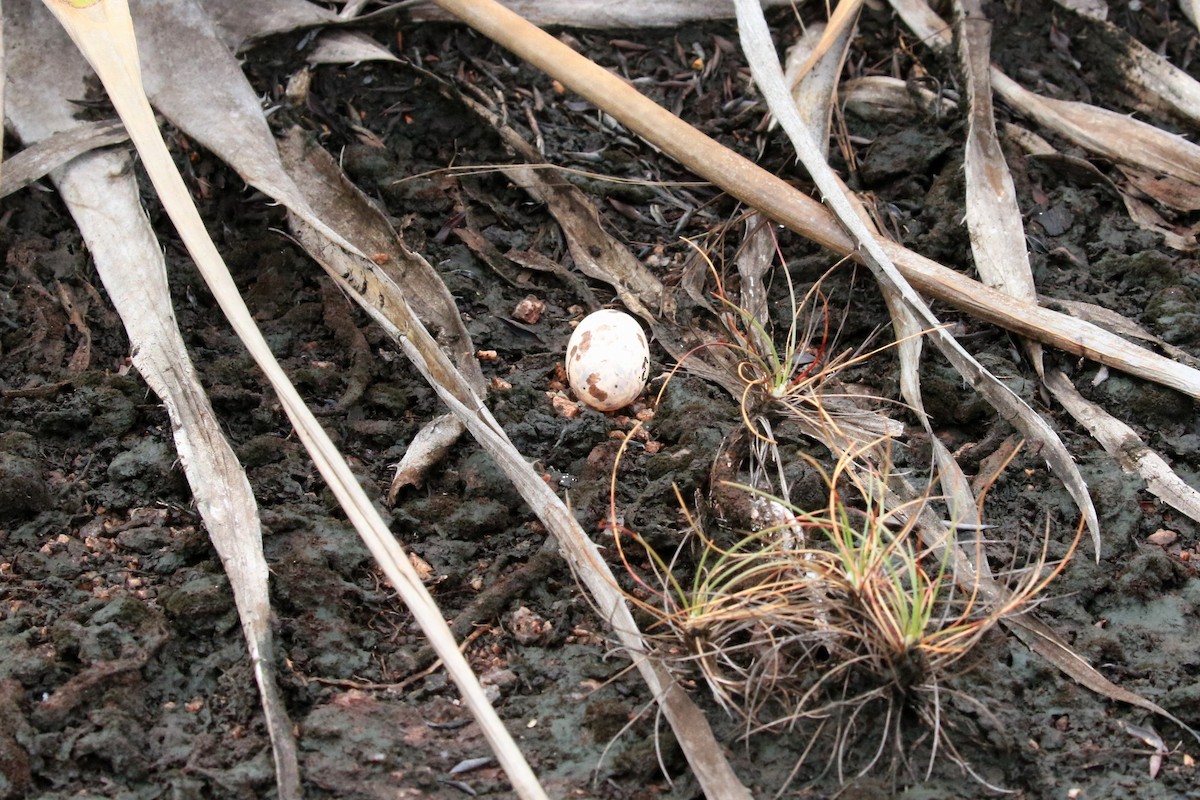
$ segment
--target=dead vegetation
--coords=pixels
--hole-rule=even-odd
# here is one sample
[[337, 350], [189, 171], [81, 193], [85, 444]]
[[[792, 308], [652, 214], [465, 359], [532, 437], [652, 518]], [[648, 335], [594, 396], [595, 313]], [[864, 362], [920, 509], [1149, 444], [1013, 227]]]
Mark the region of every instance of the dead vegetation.
[[[1058, 310], [1038, 294], [1024, 249], [1024, 228], [999, 136], [1006, 136], [1039, 158], [1072, 158], [1113, 186], [1136, 222], [1182, 252], [1197, 247], [1189, 213], [1200, 206], [1200, 148], [1181, 137], [1112, 110], [1034, 94], [991, 65], [985, 7], [961, 0], [945, 22], [921, 0], [891, 2], [921, 48], [956, 50], [965, 91], [952, 101], [867, 74], [838, 90], [862, 2], [842, 0], [787, 80], [758, 2], [737, 2], [741, 46], [767, 108], [787, 133], [824, 206], [641, 96], [633, 86], [510, 11], [489, 1], [438, 0], [438, 6], [546, 72], [613, 120], [752, 209], [739, 258], [736, 297], [719, 272], [695, 261], [690, 284], [670, 285], [603, 228], [590, 199], [541, 162], [535, 124], [526, 143], [488, 93], [469, 86], [447, 87], [497, 130], [518, 157], [504, 172], [555, 216], [580, 273], [607, 285], [684, 368], [720, 385], [740, 402], [750, 480], [739, 489], [759, 512], [758, 524], [729, 540], [692, 518], [686, 547], [671, 555], [640, 547], [650, 573], [626, 559], [620, 580], [560, 498], [528, 464], [487, 409], [486, 385], [453, 300], [437, 274], [347, 180], [336, 163], [296, 132], [278, 143], [229, 46], [280, 31], [329, 26], [326, 60], [392, 57], [377, 45], [335, 29], [365, 9], [263, 4], [252, 14], [232, 3], [133, 4], [132, 18], [124, 0], [44, 1], [62, 27], [52, 27], [41, 5], [29, 1], [4, 4], [8, 123], [24, 146], [2, 166], [8, 192], [48, 172], [76, 220], [132, 341], [135, 365], [169, 408], [193, 493], [232, 583], [268, 719], [281, 797], [299, 797], [300, 782], [290, 724], [274, 686], [264, 561], [253, 496], [197, 382], [173, 319], [159, 246], [145, 218], [125, 151], [81, 151], [80, 138], [96, 147], [112, 143], [112, 129], [80, 123], [71, 105], [95, 69], [178, 231], [232, 324], [282, 400], [296, 431], [393, 586], [413, 611], [473, 710], [520, 797], [544, 797], [544, 790], [488, 702], [411, 562], [274, 358], [237, 293], [158, 132], [151, 106], [287, 210], [295, 238], [392, 338], [449, 410], [414, 443], [402, 471], [416, 476], [466, 430], [492, 455], [551, 532], [619, 645], [631, 656], [709, 797], [750, 796], [675, 673], [681, 664], [700, 676], [720, 705], [742, 717], [746, 734], [807, 728], [807, 751], [842, 777], [886, 761], [919, 776], [903, 720], [918, 719], [929, 764], [941, 754], [970, 770], [954, 743], [943, 700], [958, 665], [980, 638], [1003, 622], [1071, 677], [1096, 691], [1177, 721], [1156, 704], [1111, 684], [1035, 618], [1034, 608], [1086, 530], [1098, 552], [1100, 525], [1082, 475], [1055, 428], [968, 353], [927, 305], [932, 298], [1018, 334], [1032, 370], [1051, 395], [1164, 502], [1200, 521], [1200, 496], [1123, 424], [1080, 396], [1067, 374], [1043, 364], [1043, 347], [1059, 348], [1200, 399], [1200, 374], [1187, 354], [1173, 358]], [[917, 426], [931, 433], [916, 372], [927, 341], [1046, 459], [1078, 505], [1080, 524], [1074, 539], [1047, 529], [1025, 562], [994, 575], [984, 552], [979, 498], [950, 452], [931, 434], [928, 459], [939, 486], [914, 487], [890, 468], [890, 440], [903, 432], [899, 415], [861, 410], [834, 388], [837, 370], [871, 354], [838, 354], [820, 284], [788, 287], [790, 325], [772, 329], [762, 287], [774, 269], [790, 282], [786, 255], [776, 260], [766, 219], [871, 270], [891, 309], [902, 401]], [[836, 124], [844, 101], [881, 114], [908, 113], [914, 103], [966, 116], [966, 218], [978, 281], [888, 240], [885, 211], [852, 192], [828, 164], [828, 142], [853, 150]], [[771, 427], [785, 416], [830, 453], [813, 467], [824, 475], [829, 505], [813, 510], [792, 505]], [[1151, 52], [1129, 44], [1146, 107], [1196, 119], [1195, 82]], [[712, 313], [709, 329], [680, 324], [671, 312], [686, 293]], [[1039, 131], [995, 125], [993, 94]], [[866, 756], [852, 765], [842, 757], [868, 727]], [[619, 521], [614, 499], [610, 522], [617, 543], [638, 541]], [[529, 3], [528, 12], [562, 24], [561, 10]], [[628, 601], [652, 623], [643, 635]], [[65, 48], [65, 29], [88, 61]], [[620, 592], [630, 576], [646, 593]], [[576, 18], [574, 25], [603, 25], [605, 18]], [[815, 756], [822, 740], [833, 757]]]

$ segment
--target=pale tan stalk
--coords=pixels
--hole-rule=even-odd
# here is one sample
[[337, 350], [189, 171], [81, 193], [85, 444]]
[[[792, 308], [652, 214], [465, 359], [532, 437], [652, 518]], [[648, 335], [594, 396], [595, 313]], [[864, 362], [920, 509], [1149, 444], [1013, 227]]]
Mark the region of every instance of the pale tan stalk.
[[61, 0], [44, 0], [96, 71], [127, 128], [166, 210], [227, 318], [272, 385], [306, 449], [381, 568], [406, 603], [459, 688], [519, 797], [539, 800], [547, 795], [495, 712], [453, 638], [441, 614], [408, 559], [341, 456], [280, 367], [246, 307], [220, 255], [210, 238], [162, 139], [141, 82], [135, 38], [126, 0], [94, 0], [82, 8]]

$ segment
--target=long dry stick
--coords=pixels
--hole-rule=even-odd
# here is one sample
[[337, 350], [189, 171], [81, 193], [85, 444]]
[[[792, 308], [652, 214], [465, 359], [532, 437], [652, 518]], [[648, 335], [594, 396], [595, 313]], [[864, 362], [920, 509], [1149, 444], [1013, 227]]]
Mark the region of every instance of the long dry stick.
[[[855, 243], [826, 208], [782, 180], [725, 147], [645, 97], [621, 79], [491, 0], [437, 0], [439, 5], [485, 35], [556, 78], [693, 171], [792, 230], [837, 253], [859, 258]], [[892, 242], [881, 242], [882, 249], [916, 290], [1016, 333], [1164, 385], [1200, 400], [1200, 372], [1146, 350], [1095, 326], [1009, 296]]]

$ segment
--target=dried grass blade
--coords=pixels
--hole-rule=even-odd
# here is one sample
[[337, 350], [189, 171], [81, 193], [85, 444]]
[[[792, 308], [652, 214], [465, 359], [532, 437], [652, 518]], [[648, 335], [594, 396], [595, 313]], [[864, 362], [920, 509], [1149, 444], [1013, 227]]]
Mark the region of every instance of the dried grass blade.
[[919, 86], [911, 86], [901, 79], [884, 76], [866, 76], [845, 81], [840, 88], [840, 97], [846, 109], [861, 117], [868, 119], [887, 120], [919, 113], [941, 116], [953, 113], [958, 105], [951, 99]]
[[[839, 0], [818, 40], [787, 82], [794, 90], [819, 63], [825, 61], [829, 66], [824, 66], [827, 75], [819, 81], [825, 84], [830, 76], [835, 84], [845, 58], [847, 47], [860, 11], [864, 0]], [[833, 57], [828, 60], [824, 58], [831, 53]]]
[[1180, 0], [1180, 5], [1189, 21], [1200, 30], [1200, 0]]
[[390, 582], [395, 586], [448, 669], [520, 797], [545, 798], [544, 791], [492, 707], [450, 633], [444, 619], [405, 554], [361, 488], [352, 472], [279, 366], [245, 306], [228, 271], [210, 238], [162, 139], [141, 83], [133, 24], [125, 0], [100, 0], [85, 8], [72, 7], [66, 0], [44, 0], [96, 71], [127, 128], [166, 210], [227, 318], [272, 385], [306, 449]]
[[[1058, 4], [1073, 11], [1088, 21], [1089, 30], [1084, 32], [1094, 53], [1099, 45], [1108, 51], [1107, 56], [1097, 57], [1097, 63], [1111, 64], [1124, 78], [1133, 95], [1138, 99], [1142, 110], [1153, 112], [1166, 112], [1195, 124], [1200, 122], [1200, 83], [1185, 72], [1114, 24], [1061, 0], [1055, 0]], [[1182, 0], [1185, 5], [1191, 0]]]
[[[209, 535], [229, 579], [259, 692], [273, 752], [279, 796], [291, 800], [300, 796], [296, 749], [292, 727], [275, 681], [268, 584], [268, 570], [262, 548], [260, 520], [249, 483], [198, 380], [174, 318], [167, 283], [164, 256], [142, 208], [130, 157], [124, 151], [80, 154], [51, 175], [83, 238], [109, 297], [121, 317], [131, 343], [133, 364], [168, 410], [182, 467]], [[10, 53], [13, 81], [9, 122], [26, 143], [34, 147], [54, 139], [72, 149], [96, 137], [96, 126], [76, 120], [76, 109], [67, 98], [81, 95], [91, 70], [60, 28], [37, 5], [29, 4], [21, 14], [11, 12], [4, 24], [21, 34]], [[121, 123], [106, 122], [104, 135], [128, 138]], [[44, 58], [50, 40], [59, 54], [51, 66]]]
[[448, 353], [475, 393], [484, 397], [487, 384], [475, 354], [475, 347], [458, 311], [454, 298], [437, 272], [427, 260], [407, 247], [383, 214], [345, 177], [340, 168], [324, 150], [312, 144], [303, 130], [294, 127], [278, 144], [279, 167], [291, 184], [301, 193], [304, 207], [313, 209], [340, 237], [352, 241], [358, 250], [371, 253], [370, 268], [387, 279], [380, 284], [380, 290], [389, 292], [381, 298], [381, 303], [399, 302], [401, 298], [413, 308]]
[[1053, 370], [1045, 377], [1045, 383], [1055, 397], [1101, 444], [1126, 472], [1138, 472], [1146, 482], [1148, 490], [1166, 503], [1194, 520], [1200, 522], [1200, 492], [1183, 481], [1159, 454], [1149, 448], [1133, 429], [1109, 414], [1101, 407], [1089, 401], [1080, 394], [1067, 376], [1059, 371]]
[[789, 49], [786, 57], [785, 80], [791, 91], [794, 102], [802, 118], [809, 127], [823, 157], [828, 158], [829, 139], [837, 87], [861, 5], [861, 0], [842, 0], [835, 10], [828, 25], [812, 25], [804, 33], [798, 42]]
[[380, 61], [399, 62], [398, 58], [371, 37], [356, 31], [340, 30], [331, 30], [320, 34], [311, 52], [305, 57], [309, 64], [347, 64], [371, 61]]
[[757, 323], [748, 332], [758, 352], [766, 353], [775, 348], [767, 332], [771, 329], [767, 293], [764, 278], [773, 262], [776, 250], [775, 240], [769, 228], [769, 221], [757, 213], [751, 213], [745, 218], [743, 238], [736, 255], [735, 261], [740, 279], [740, 296], [739, 303], [743, 311]]
[[[965, 76], [969, 111], [967, 140], [965, 148], [966, 215], [975, 265], [984, 283], [1033, 304], [1037, 304], [1037, 293], [1025, 245], [1025, 231], [1012, 180], [996, 132], [990, 80], [990, 47], [991, 25], [982, 15], [979, 0], [960, 0], [956, 5], [960, 10], [958, 49], [962, 69]], [[1043, 374], [1041, 345], [1035, 342], [1026, 342], [1027, 351], [1039, 376]]]
[[1200, 147], [1176, 135], [1118, 113], [1083, 103], [1045, 98], [1025, 89], [997, 69], [992, 69], [992, 86], [1013, 108], [1088, 151], [1117, 163], [1147, 170], [1152, 173], [1173, 176], [1194, 186], [1200, 185]]
[[1043, 307], [1024, 302], [991, 288], [898, 246], [885, 243], [916, 288], [946, 302], [975, 317], [1081, 357], [1087, 358], [1177, 390], [1200, 400], [1200, 371], [1136, 345], [1095, 325]]
[[1099, 557], [1100, 535], [1095, 509], [1076, 465], [1053, 428], [1031, 408], [979, 364], [940, 324], [925, 303], [895, 266], [876, 238], [854, 211], [840, 182], [817, 150], [785, 87], [771, 37], [761, 10], [752, 0], [736, 0], [743, 50], [750, 64], [752, 76], [796, 149], [798, 156], [840, 222], [851, 234], [864, 260], [880, 283], [893, 289], [927, 330], [927, 334], [968, 383], [986, 399], [999, 413], [1039, 447], [1054, 473], [1062, 481], [1082, 512]]
[[40, 179], [72, 159], [89, 151], [119, 143], [128, 139], [123, 126], [119, 121], [109, 120], [83, 123], [26, 146], [17, 153], [4, 160], [0, 173], [0, 198], [19, 190]]
[[[454, 416], [495, 459], [529, 505], [555, 537], [563, 553], [590, 592], [603, 618], [611, 626], [659, 703], [699, 780], [710, 797], [749, 798], [747, 793], [729, 767], [705, 719], [659, 663], [646, 654], [646, 646], [608, 566], [570, 512], [513, 445], [466, 378], [420, 322], [401, 293], [373, 262], [352, 257], [295, 216], [290, 220], [300, 242], [326, 270], [398, 344], [452, 412]], [[336, 203], [340, 191], [352, 190], [348, 182], [324, 183], [304, 177], [305, 171], [314, 167], [298, 167], [296, 159], [327, 161], [328, 166], [314, 168], [323, 173], [333, 161], [326, 153], [307, 153], [300, 135], [295, 133], [284, 142], [283, 154], [302, 191], [319, 192]]]
[[[513, 11], [539, 27], [561, 26], [598, 29], [642, 29], [656, 27], [673, 27], [705, 20], [727, 19], [733, 16], [732, 9], [728, 0], [622, 0], [618, 3], [611, 0], [506, 0], [506, 5]], [[458, 16], [435, 0], [415, 6], [409, 13], [418, 21], [453, 20]], [[761, 0], [764, 8], [790, 6], [795, 0]]]
[[231, 51], [237, 52], [253, 40], [276, 34], [307, 28], [334, 24], [339, 21], [339, 15], [306, 0], [205, 0], [204, 8], [216, 26], [221, 39]]
[[1081, 301], [1042, 298], [1041, 303], [1056, 306], [1072, 316], [1112, 332], [1131, 339], [1148, 342], [1177, 361], [1192, 368], [1200, 368], [1200, 359], [1154, 335], [1138, 324], [1116, 312], [1098, 305]]
[[251, 487], [195, 374], [172, 312], [162, 251], [144, 214], [127, 154], [85, 154], [58, 173], [56, 183], [80, 229], [108, 295], [123, 320], [131, 342], [133, 362], [152, 390], [162, 399], [170, 417], [177, 451], [195, 501], [230, 583], [260, 695], [273, 752], [279, 797], [294, 799], [302, 796], [293, 730], [275, 680], [268, 585], [268, 569], [262, 549], [260, 520]]
[[934, 462], [948, 507], [950, 521], [955, 523], [979, 527], [982, 521], [975, 494], [961, 467], [948, 449], [934, 433], [923, 403], [919, 374], [924, 329], [911, 311], [890, 287], [880, 287], [888, 308], [896, 338], [896, 347], [899, 364], [901, 395], [917, 416], [928, 435]]

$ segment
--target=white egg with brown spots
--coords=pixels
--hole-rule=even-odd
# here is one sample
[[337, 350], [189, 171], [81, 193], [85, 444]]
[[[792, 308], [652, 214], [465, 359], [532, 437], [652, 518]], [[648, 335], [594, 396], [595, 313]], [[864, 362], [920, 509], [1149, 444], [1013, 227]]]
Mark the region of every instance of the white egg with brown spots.
[[592, 313], [583, 319], [570, 337], [566, 353], [566, 368], [569, 384], [576, 397], [587, 405], [602, 411], [613, 411], [628, 405], [642, 393], [649, 373], [649, 351], [647, 338], [640, 324], [628, 314], [613, 310], [603, 310]]

